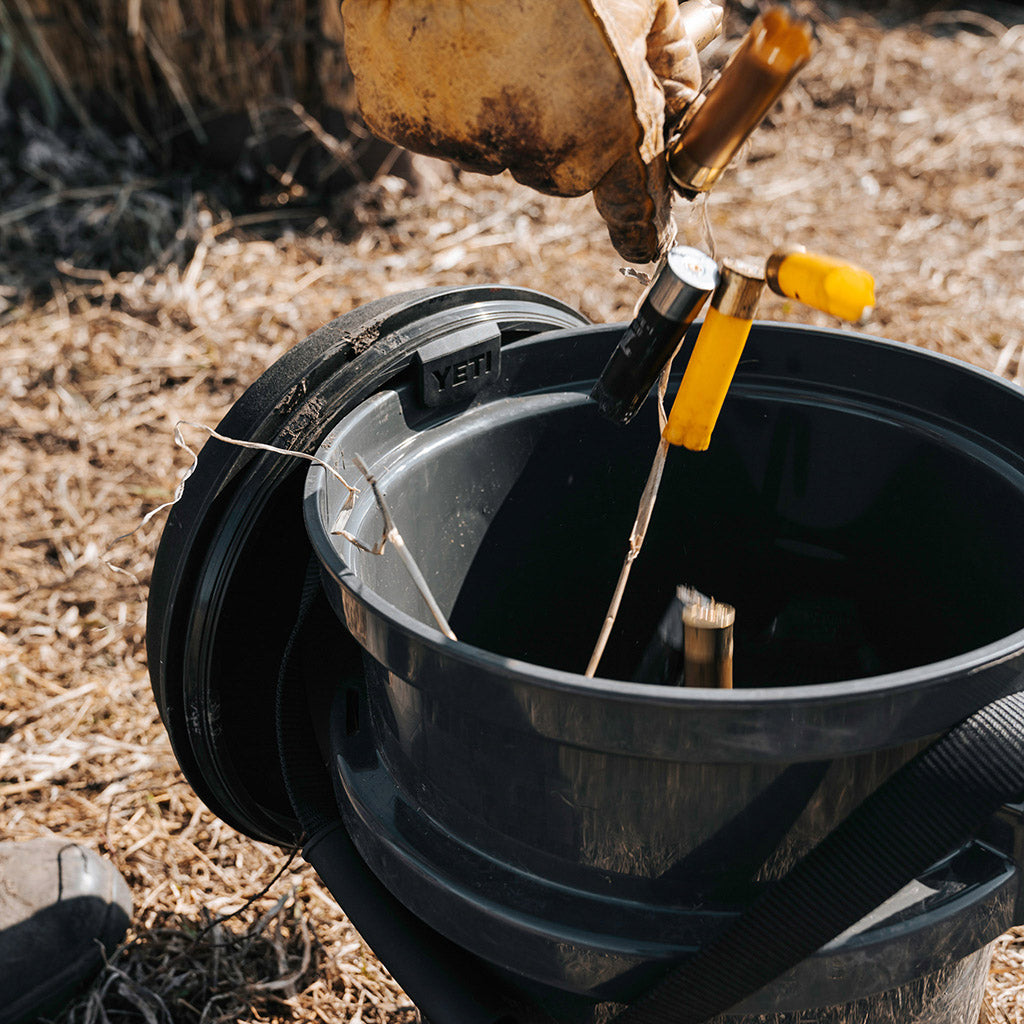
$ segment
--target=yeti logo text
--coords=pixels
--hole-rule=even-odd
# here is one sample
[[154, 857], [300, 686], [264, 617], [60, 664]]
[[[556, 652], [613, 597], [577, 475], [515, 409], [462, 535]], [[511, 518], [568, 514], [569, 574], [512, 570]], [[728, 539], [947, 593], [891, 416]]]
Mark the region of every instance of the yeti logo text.
[[467, 360], [451, 364], [440, 369], [432, 371], [439, 390], [443, 390], [449, 387], [455, 387], [467, 383], [492, 372], [493, 362], [493, 353], [489, 350]]
[[480, 389], [497, 380], [501, 372], [501, 332], [496, 323], [483, 323], [466, 326], [447, 337], [442, 337], [421, 346], [416, 353], [415, 360], [419, 367], [419, 390], [422, 403], [428, 407], [434, 407], [463, 402], [475, 395]]

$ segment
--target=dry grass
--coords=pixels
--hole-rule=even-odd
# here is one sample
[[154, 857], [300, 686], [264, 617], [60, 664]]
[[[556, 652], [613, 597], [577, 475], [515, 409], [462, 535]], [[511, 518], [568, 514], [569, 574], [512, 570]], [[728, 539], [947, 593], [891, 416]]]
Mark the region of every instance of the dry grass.
[[982, 1017], [983, 1024], [1022, 1024], [1024, 1020], [1024, 944], [1024, 928], [1017, 927], [1005, 934], [996, 942], [986, 993]]
[[0, 43], [51, 115], [62, 102], [86, 125], [92, 126], [90, 112], [98, 102], [114, 108], [148, 140], [165, 144], [185, 129], [201, 142], [207, 141], [206, 121], [224, 113], [249, 112], [255, 121], [281, 102], [295, 101], [315, 111], [326, 104], [341, 110], [353, 110], [350, 78], [344, 56], [340, 5], [334, 0], [233, 0], [210, 4], [201, 0], [84, 0], [6, 0], [0, 8]]
[[[588, 200], [566, 202], [535, 196], [508, 180], [470, 177], [435, 182], [428, 195], [410, 196], [391, 178], [363, 188], [349, 206], [364, 228], [350, 244], [335, 238], [324, 222], [308, 232], [260, 240], [224, 216], [194, 206], [181, 228], [195, 240], [187, 260], [111, 276], [101, 268], [63, 266], [53, 298], [36, 304], [9, 296], [0, 318], [0, 798], [6, 837], [60, 834], [99, 849], [116, 861], [133, 887], [137, 909], [129, 941], [69, 1021], [403, 1021], [412, 1016], [403, 998], [307, 868], [295, 861], [257, 898], [286, 862], [282, 852], [249, 842], [212, 818], [180, 777], [149, 692], [144, 645], [146, 586], [161, 523], [155, 521], [113, 548], [111, 557], [136, 577], [111, 573], [102, 560], [110, 543], [171, 494], [187, 458], [171, 444], [173, 422], [183, 418], [213, 424], [265, 367], [321, 323], [371, 298], [422, 286], [496, 281], [534, 287], [569, 301], [597, 321], [627, 319], [640, 287], [625, 277]], [[1024, 27], [985, 23], [965, 29], [946, 11], [927, 27], [910, 21], [884, 32], [868, 20], [821, 21], [822, 55], [710, 202], [719, 253], [766, 253], [779, 241], [799, 242], [856, 260], [876, 272], [880, 303], [867, 330], [958, 356], [1022, 383], [1024, 307], [1020, 270], [1024, 241]], [[988, 991], [990, 1024], [1024, 1020], [1024, 970], [1019, 931], [1002, 941]], [[826, 323], [826, 318], [773, 300], [766, 315]]]

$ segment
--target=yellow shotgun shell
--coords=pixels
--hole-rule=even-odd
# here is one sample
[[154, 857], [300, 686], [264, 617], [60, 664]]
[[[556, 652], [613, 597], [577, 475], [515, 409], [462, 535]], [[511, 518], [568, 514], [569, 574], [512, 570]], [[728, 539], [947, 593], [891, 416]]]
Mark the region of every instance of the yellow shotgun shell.
[[669, 443], [696, 451], [706, 450], [747, 340], [764, 282], [763, 274], [759, 270], [735, 261], [723, 261], [719, 283], [699, 334], [668, 418], [663, 437]]
[[663, 436], [669, 443], [696, 451], [706, 450], [751, 328], [752, 321], [725, 315], [712, 307], [707, 313], [668, 419]]
[[767, 260], [766, 271], [767, 284], [774, 292], [843, 319], [854, 322], [859, 320], [875, 305], [874, 282], [872, 275], [861, 268], [821, 254], [801, 252], [776, 252]]

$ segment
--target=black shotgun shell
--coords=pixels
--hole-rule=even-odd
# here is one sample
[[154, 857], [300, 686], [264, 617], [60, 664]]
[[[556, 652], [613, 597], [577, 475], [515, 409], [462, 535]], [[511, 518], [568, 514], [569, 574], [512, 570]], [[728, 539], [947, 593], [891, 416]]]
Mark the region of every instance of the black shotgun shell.
[[714, 260], [699, 250], [678, 245], [670, 250], [649, 289], [636, 316], [626, 329], [593, 389], [591, 395], [605, 416], [623, 425], [628, 423], [639, 410], [661, 372], [675, 352], [686, 330], [718, 283], [718, 270]]

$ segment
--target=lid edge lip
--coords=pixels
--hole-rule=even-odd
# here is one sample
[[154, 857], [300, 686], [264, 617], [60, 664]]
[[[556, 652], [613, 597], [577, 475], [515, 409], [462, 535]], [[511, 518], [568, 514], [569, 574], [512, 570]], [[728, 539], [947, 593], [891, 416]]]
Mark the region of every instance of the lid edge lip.
[[[224, 509], [234, 501], [260, 454], [220, 445], [201, 449], [199, 464], [186, 490], [186, 498], [171, 509], [160, 532], [147, 600], [146, 646], [150, 688], [175, 760], [190, 785], [216, 816], [256, 841], [293, 847], [296, 832], [283, 826], [272, 808], [269, 814], [239, 790], [224, 785], [208, 763], [205, 741], [195, 732], [193, 710], [185, 696], [191, 681], [186, 680], [184, 638], [191, 628], [192, 606], [214, 538], [219, 537]], [[282, 434], [309, 414], [310, 401], [352, 362], [346, 354], [370, 327], [400, 340], [420, 325], [469, 306], [491, 311], [504, 322], [542, 324], [537, 331], [592, 328], [589, 318], [565, 302], [536, 289], [496, 283], [479, 283], [418, 288], [381, 296], [342, 313], [318, 327], [261, 370], [219, 420], [218, 430], [236, 438], [281, 444]], [[308, 544], [307, 533], [296, 515], [295, 532]], [[352, 352], [354, 359], [367, 351]]]

